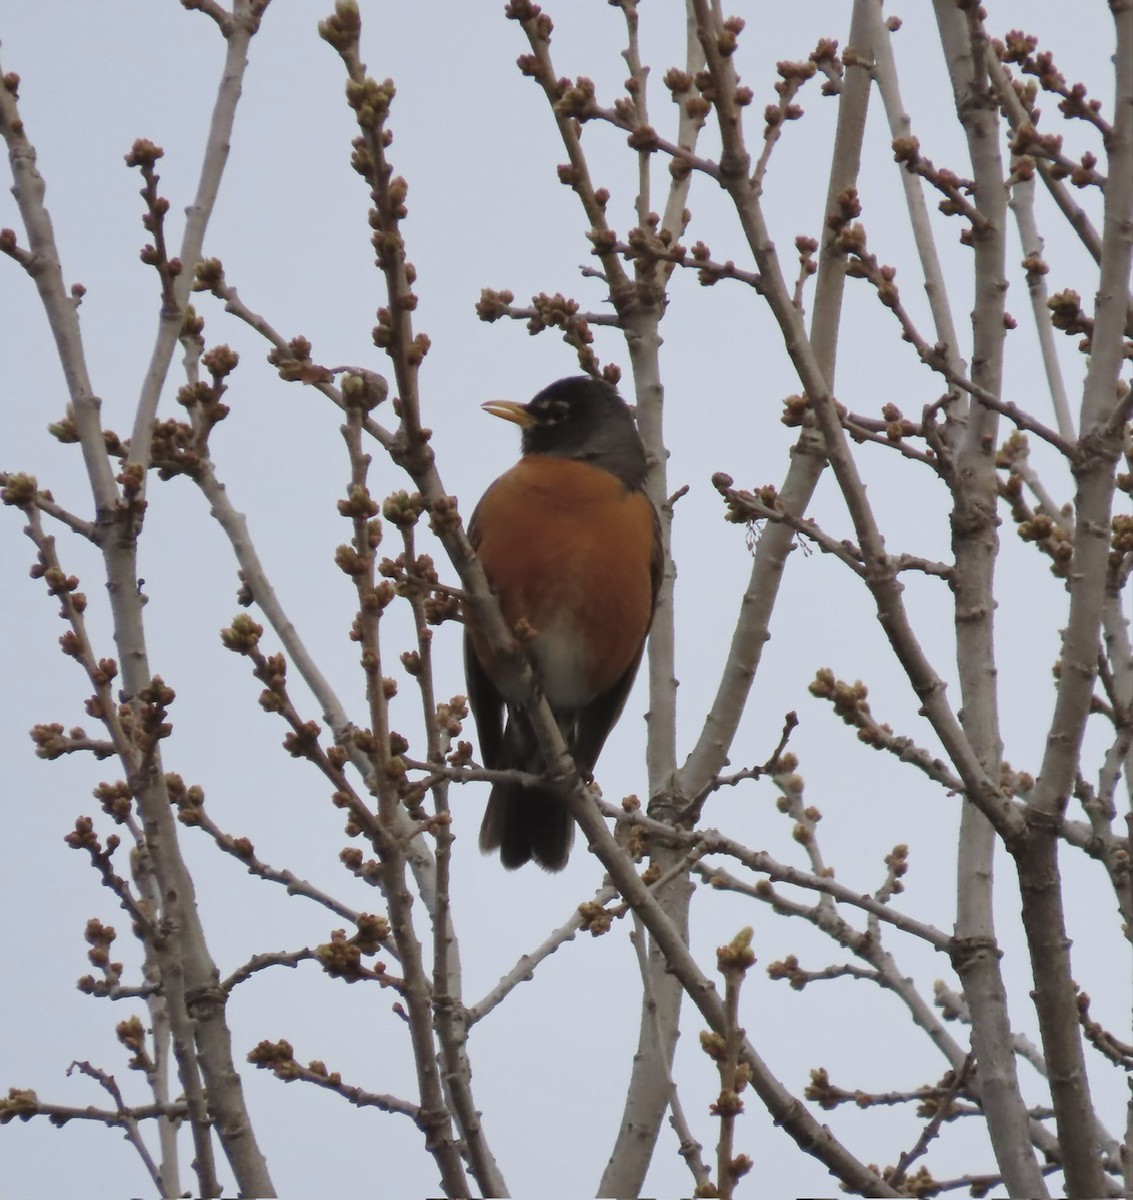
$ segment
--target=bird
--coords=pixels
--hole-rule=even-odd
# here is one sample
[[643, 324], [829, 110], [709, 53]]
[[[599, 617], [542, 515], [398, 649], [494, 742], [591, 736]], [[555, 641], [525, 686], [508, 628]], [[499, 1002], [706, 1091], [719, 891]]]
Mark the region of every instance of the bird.
[[[498, 399], [481, 405], [486, 412], [521, 426], [521, 459], [488, 487], [469, 521], [469, 536], [510, 629], [521, 631], [542, 695], [546, 698], [578, 770], [591, 779], [598, 756], [621, 713], [641, 661], [662, 578], [664, 561], [659, 514], [644, 490], [648, 460], [631, 410], [611, 384], [586, 375], [554, 381], [526, 404]], [[478, 841], [484, 854], [498, 850], [502, 865], [511, 871], [532, 860], [550, 873], [565, 867], [573, 838], [573, 822], [565, 797], [551, 785], [495, 782], [491, 790]], [[516, 706], [508, 706], [491, 673], [492, 658], [474, 622], [466, 621], [464, 652], [468, 696], [485, 768], [543, 774], [546, 767], [529, 721]]]

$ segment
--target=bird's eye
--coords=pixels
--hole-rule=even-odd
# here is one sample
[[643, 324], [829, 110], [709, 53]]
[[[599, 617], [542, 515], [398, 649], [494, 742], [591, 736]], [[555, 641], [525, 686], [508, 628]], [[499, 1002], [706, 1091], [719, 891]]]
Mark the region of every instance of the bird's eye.
[[564, 400], [556, 400], [549, 407], [546, 414], [546, 419], [549, 424], [557, 424], [566, 420], [570, 413], [570, 403]]

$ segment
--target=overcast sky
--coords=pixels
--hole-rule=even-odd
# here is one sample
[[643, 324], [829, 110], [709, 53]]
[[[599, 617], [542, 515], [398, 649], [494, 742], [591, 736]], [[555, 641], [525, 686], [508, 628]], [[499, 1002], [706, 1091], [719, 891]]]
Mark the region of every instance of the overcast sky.
[[[514, 67], [527, 43], [500, 3], [363, 3], [364, 55], [373, 76], [395, 78], [393, 166], [409, 180], [408, 254], [418, 271], [416, 326], [433, 340], [420, 385], [443, 479], [465, 511], [518, 453], [514, 430], [481, 414], [484, 399], [528, 397], [578, 364], [554, 333], [531, 339], [521, 324], [480, 324], [472, 309], [482, 287], [568, 293], [601, 310], [601, 285], [578, 274], [589, 255], [580, 205], [554, 174], [564, 156], [541, 92]], [[193, 190], [224, 48], [212, 22], [170, 0], [15, 2], [0, 7], [0, 63], [21, 75], [21, 111], [38, 153], [67, 280], [87, 286], [81, 313], [88, 360], [106, 426], [127, 435], [156, 330], [157, 280], [142, 262], [140, 180], [122, 158], [139, 135], [165, 147], [159, 169], [175, 235]], [[74, 991], [86, 967], [83, 923], [93, 915], [120, 928], [119, 954], [136, 965], [124, 915], [62, 839], [108, 770], [88, 761], [38, 762], [25, 732], [33, 722], [83, 723], [84, 679], [55, 649], [62, 627], [41, 585], [25, 577], [34, 553], [14, 510], [0, 512], [1, 745], [7, 836], [0, 841], [5, 986], [0, 991], [0, 1087], [31, 1087], [58, 1103], [102, 1103], [93, 1083], [63, 1075], [72, 1059], [89, 1059], [131, 1084], [112, 1026], [129, 1012]], [[369, 246], [366, 187], [348, 164], [353, 127], [338, 57], [315, 33], [330, 0], [275, 0], [254, 43], [226, 178], [206, 242], [247, 304], [287, 335], [308, 336], [319, 362], [385, 368], [369, 337], [383, 289]], [[260, 711], [246, 663], [221, 649], [217, 632], [237, 612], [232, 552], [193, 486], [154, 481], [141, 553], [152, 664], [178, 692], [165, 766], [204, 786], [214, 820], [253, 839], [260, 855], [368, 910], [379, 899], [337, 864], [345, 838], [322, 781], [279, 749], [283, 726]], [[791, 708], [803, 719], [793, 742], [832, 864], [850, 886], [875, 889], [894, 843], [913, 847], [906, 910], [950, 930], [956, 806], [887, 757], [871, 755], [805, 687], [820, 666], [869, 683], [877, 717], [933, 747], [908, 685], [893, 672], [867, 594], [828, 556], [793, 554], [769, 644], [732, 758], [736, 767], [765, 761]], [[793, 434], [778, 422], [781, 398], [799, 390], [768, 310], [740, 285], [699, 289], [692, 274], [674, 276], [663, 336], [671, 487], [690, 486], [676, 513], [680, 759], [693, 744], [722, 665], [751, 559], [742, 528], [725, 523], [709, 475], [724, 469], [743, 486], [782, 482]], [[513, 1195], [592, 1194], [613, 1142], [637, 1032], [640, 988], [625, 921], [604, 938], [567, 944], [473, 1034], [476, 1100]], [[287, 610], [351, 712], [359, 712], [364, 690], [349, 632], [354, 592], [331, 560], [348, 532], [334, 508], [349, 475], [336, 410], [311, 390], [279, 382], [258, 342], [207, 296], [198, 299], [209, 342], [227, 341], [241, 353], [213, 456]], [[819, 984], [800, 995], [753, 971], [742, 1018], [756, 1046], [796, 1094], [819, 1064], [847, 1088], [909, 1088], [937, 1079], [944, 1068], [892, 998], [861, 982]], [[437, 1172], [407, 1120], [354, 1111], [339, 1098], [248, 1070], [244, 1084], [277, 1187], [286, 1196], [435, 1193]], [[319, 1057], [354, 1083], [415, 1098], [407, 1040], [386, 992], [334, 983], [309, 965], [263, 974], [229, 1006], [238, 1060], [260, 1038], [290, 1038], [301, 1061]], [[602, 869], [580, 846], [562, 875], [507, 874], [475, 849], [484, 789], [455, 793], [454, 894], [468, 1000], [473, 1002], [595, 890]], [[66, 408], [64, 383], [31, 282], [8, 260], [0, 261], [0, 469], [31, 471], [75, 512], [91, 513], [78, 452], [44, 433]], [[1044, 564], [1005, 528], [999, 645], [1012, 696], [1003, 713], [1006, 756], [1016, 768], [1036, 770], [1053, 698], [1050, 675], [1065, 598]], [[226, 974], [253, 953], [326, 941], [333, 917], [258, 883], [188, 830], [184, 839], [213, 952]], [[73, 1123], [60, 1133], [41, 1121], [0, 1130], [0, 1193], [104, 1197], [149, 1194], [145, 1172], [117, 1133]], [[913, 416], [941, 393], [864, 286], [850, 287], [836, 393], [851, 410], [874, 413], [891, 400]], [[819, 235], [835, 106], [811, 84], [800, 99], [807, 113], [776, 149], [765, 189], [768, 218], [789, 269], [795, 234]], [[845, 42], [850, 6], [841, 0], [735, 1], [748, 24], [736, 66], [755, 94], [748, 131], [755, 142], [780, 58], [804, 59], [822, 35]], [[891, 5], [905, 22], [895, 39], [906, 105], [928, 156], [969, 173], [928, 4]], [[1104, 83], [1111, 35], [1106, 4], [987, 0], [995, 33], [1023, 25], [1054, 49], [1066, 76]], [[861, 454], [891, 549], [947, 556], [947, 494], [889, 453]], [[897, 264], [907, 303], [929, 331], [884, 122], [875, 102], [867, 135], [863, 217], [879, 256]], [[815, 969], [846, 956], [799, 923], [710, 894], [694, 900], [694, 939], [703, 963], [744, 924], [754, 924], [761, 967], [793, 951]], [[605, 3], [557, 0], [552, 51], [559, 74], [589, 74], [610, 103], [624, 78], [622, 15]], [[831, 1192], [824, 1168], [801, 1155], [751, 1097], [736, 1143], [759, 1164], [747, 1195]], [[802, 867], [769, 785], [747, 785], [714, 799], [705, 820]], [[653, 66], [652, 119], [663, 135], [675, 127], [661, 75], [684, 58], [683, 5], [642, 5], [643, 55]], [[607, 799], [642, 793], [645, 693], [640, 683], [597, 771]], [[916, 1139], [915, 1115], [837, 1112], [828, 1121], [864, 1161], [887, 1162]], [[616, 131], [588, 128], [585, 141], [618, 230], [631, 227], [636, 161]], [[685, 1107], [707, 1148], [717, 1132], [706, 1110], [719, 1085], [686, 1013], [677, 1066]], [[908, 601], [938, 672], [952, 680], [950, 596], [939, 581], [913, 579]], [[751, 264], [719, 190], [699, 179], [690, 201], [693, 229], [718, 258]], [[1008, 304], [1019, 320], [1004, 390], [1028, 404], [1042, 387], [1019, 274]], [[1076, 964], [1099, 1018], [1121, 1032], [1129, 999], [1082, 934]], [[62, 564], [83, 579], [100, 654], [114, 653], [95, 554], [60, 535]], [[1084, 255], [1052, 220], [1043, 225], [1053, 280], [1093, 293]], [[939, 1174], [994, 1162], [967, 1131], [950, 1130], [931, 1166]], [[943, 221], [938, 230], [961, 326], [972, 304], [966, 255]], [[664, 1196], [692, 1188], [667, 1128], [646, 1188]], [[458, 629], [439, 630], [440, 695], [462, 692]], [[930, 986], [948, 967], [919, 946], [893, 942], [905, 972]], [[1071, 920], [1097, 910], [1110, 928], [1112, 903], [1086, 878], [1071, 896]], [[827, 478], [814, 513], [838, 537], [851, 529]], [[1118, 1126], [1122, 1091], [1114, 1070], [1097, 1082], [1102, 1112]], [[370, 486], [379, 495], [407, 484], [392, 465], [376, 460]], [[624, 344], [605, 330], [596, 350], [629, 373]], [[1027, 994], [1025, 955], [1004, 962], [1009, 987]], [[0, 225], [23, 229], [7, 189], [0, 193]], [[1073, 399], [1082, 363], [1062, 338]], [[175, 367], [161, 413], [177, 416]], [[1007, 925], [1017, 909], [1008, 884], [1001, 901]], [[1051, 476], [1057, 498], [1069, 497], [1066, 475]]]

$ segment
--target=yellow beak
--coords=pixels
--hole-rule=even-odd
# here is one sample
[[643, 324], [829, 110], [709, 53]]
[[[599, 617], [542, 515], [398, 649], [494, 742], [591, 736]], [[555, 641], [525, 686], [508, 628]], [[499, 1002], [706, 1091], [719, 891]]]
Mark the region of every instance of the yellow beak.
[[519, 425], [524, 428], [529, 428], [537, 423], [528, 411], [525, 405], [513, 401], [501, 400], [493, 400], [485, 403], [481, 406], [486, 412]]

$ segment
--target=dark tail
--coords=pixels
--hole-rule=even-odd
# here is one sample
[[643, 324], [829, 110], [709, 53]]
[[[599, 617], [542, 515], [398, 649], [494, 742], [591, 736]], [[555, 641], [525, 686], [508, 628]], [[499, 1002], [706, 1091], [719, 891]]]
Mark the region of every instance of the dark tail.
[[[566, 800], [551, 787], [497, 783], [492, 788], [480, 832], [479, 846], [486, 853], [499, 849], [501, 864], [510, 871], [533, 859], [548, 872], [560, 871], [566, 865], [573, 838], [574, 824]], [[536, 747], [525, 747], [510, 719], [503, 738], [498, 766], [502, 769], [517, 768], [534, 774], [544, 769]]]
[[492, 790], [481, 829], [479, 843], [483, 852], [499, 849], [501, 864], [508, 869], [516, 869], [532, 859], [547, 871], [556, 872], [566, 866], [573, 837], [573, 821], [565, 800], [549, 788], [524, 788], [514, 785], [496, 784]]

